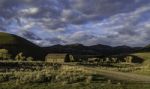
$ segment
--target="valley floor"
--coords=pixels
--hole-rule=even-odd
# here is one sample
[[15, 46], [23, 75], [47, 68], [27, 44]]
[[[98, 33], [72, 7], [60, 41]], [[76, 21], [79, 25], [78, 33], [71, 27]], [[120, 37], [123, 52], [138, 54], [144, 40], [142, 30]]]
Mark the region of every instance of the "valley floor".
[[43, 62], [2, 62], [0, 63], [4, 65], [0, 67], [0, 89], [150, 89], [150, 76], [135, 74], [132, 72], [122, 72], [115, 70], [112, 67], [108, 68], [97, 66], [88, 66], [72, 64], [52, 65], [51, 63]]
[[101, 75], [111, 78], [119, 80], [130, 81], [137, 82], [141, 82], [150, 83], [150, 76], [136, 74], [130, 73], [126, 73], [114, 71], [103, 70], [98, 68], [91, 68], [87, 67], [86, 69], [96, 72]]

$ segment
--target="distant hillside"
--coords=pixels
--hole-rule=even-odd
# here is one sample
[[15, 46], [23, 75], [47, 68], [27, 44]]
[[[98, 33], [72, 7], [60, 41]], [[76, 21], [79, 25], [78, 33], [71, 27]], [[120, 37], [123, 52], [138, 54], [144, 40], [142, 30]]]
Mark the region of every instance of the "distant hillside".
[[150, 45], [146, 45], [148, 46], [143, 47], [141, 51], [144, 52], [150, 52]]
[[150, 51], [150, 47], [140, 48], [142, 47], [136, 47], [120, 46], [114, 47], [106, 45], [99, 44], [97, 45], [89, 46], [85, 46], [81, 44], [77, 44], [63, 45], [56, 45], [48, 47], [40, 47], [36, 45], [25, 39], [15, 35], [6, 33], [0, 32], [0, 48], [4, 48], [9, 50], [10, 53], [14, 56], [20, 52], [22, 52], [27, 56], [31, 56], [35, 58], [37, 60], [44, 60], [45, 56], [49, 53], [69, 53], [79, 55], [108, 55], [125, 54], [137, 52], [145, 51]]
[[1, 49], [4, 48], [8, 50], [9, 50], [10, 53], [14, 56], [20, 52], [22, 52], [26, 55], [24, 56], [31, 56], [38, 60], [39, 58], [41, 61], [42, 56], [43, 58], [42, 49], [40, 47], [32, 43], [25, 39], [15, 35], [6, 33], [0, 32], [0, 47]]
[[113, 47], [105, 45], [100, 44], [91, 46], [85, 46], [81, 44], [73, 44], [69, 45], [56, 45], [48, 47], [44, 47], [45, 51], [52, 53], [68, 53], [77, 54], [92, 55], [112, 55], [119, 54], [132, 53], [137, 51], [141, 49], [141, 48], [136, 47], [136, 48], [129, 47], [127, 46], [123, 46]]

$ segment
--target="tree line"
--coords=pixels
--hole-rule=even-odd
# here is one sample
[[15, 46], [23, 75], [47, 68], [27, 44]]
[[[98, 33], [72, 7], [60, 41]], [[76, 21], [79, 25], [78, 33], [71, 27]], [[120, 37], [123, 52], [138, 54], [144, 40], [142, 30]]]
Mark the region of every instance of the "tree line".
[[17, 61], [33, 61], [35, 59], [32, 57], [26, 57], [23, 53], [23, 52], [18, 53], [15, 57], [14, 59], [7, 49], [0, 49], [0, 60], [14, 60], [15, 59]]

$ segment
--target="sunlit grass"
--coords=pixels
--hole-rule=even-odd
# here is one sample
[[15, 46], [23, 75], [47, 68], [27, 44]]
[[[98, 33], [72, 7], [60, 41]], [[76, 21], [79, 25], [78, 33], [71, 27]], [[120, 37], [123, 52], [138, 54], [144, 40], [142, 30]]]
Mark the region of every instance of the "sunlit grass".
[[150, 76], [150, 52], [146, 52], [142, 53], [138, 53], [132, 54], [143, 59], [145, 61], [142, 63], [141, 70], [135, 71], [133, 72], [139, 74], [146, 75]]

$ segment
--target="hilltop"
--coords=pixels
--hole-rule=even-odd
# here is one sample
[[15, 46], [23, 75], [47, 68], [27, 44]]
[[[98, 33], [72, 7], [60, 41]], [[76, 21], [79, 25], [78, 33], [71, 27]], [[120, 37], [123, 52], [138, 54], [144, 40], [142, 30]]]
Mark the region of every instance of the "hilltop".
[[54, 53], [70, 53], [74, 54], [89, 55], [111, 55], [122, 54], [133, 53], [140, 50], [142, 48], [138, 47], [135, 47], [121, 46], [114, 47], [106, 45], [99, 44], [90, 46], [85, 46], [81, 44], [74, 44], [66, 45], [62, 45], [58, 44], [60, 45], [55, 45], [48, 47], [43, 47], [47, 52]]
[[30, 56], [35, 58], [36, 59], [40, 59], [40, 61], [43, 55], [40, 53], [42, 53], [42, 49], [38, 46], [27, 40], [23, 38], [12, 34], [0, 32], [0, 47], [1, 49], [5, 49], [9, 50], [9, 54], [10, 52], [13, 56], [13, 57], [18, 54], [18, 53], [23, 52], [25, 56]]
[[22, 52], [27, 56], [31, 56], [35, 58], [37, 60], [44, 60], [45, 56], [49, 53], [68, 53], [80, 55], [104, 55], [108, 56], [110, 55], [125, 54], [134, 53], [144, 51], [149, 51], [149, 47], [148, 46], [143, 48], [141, 47], [137, 47], [121, 46], [114, 47], [106, 45], [99, 44], [91, 46], [85, 46], [81, 44], [77, 44], [63, 45], [57, 44], [59, 45], [55, 45], [48, 47], [41, 47], [37, 45], [36, 45], [29, 41], [23, 38], [12, 34], [0, 32], [0, 47], [1, 49], [4, 48], [8, 50], [14, 56], [20, 52]]

